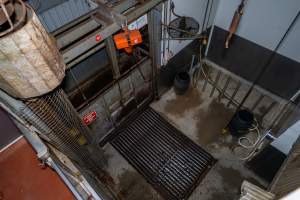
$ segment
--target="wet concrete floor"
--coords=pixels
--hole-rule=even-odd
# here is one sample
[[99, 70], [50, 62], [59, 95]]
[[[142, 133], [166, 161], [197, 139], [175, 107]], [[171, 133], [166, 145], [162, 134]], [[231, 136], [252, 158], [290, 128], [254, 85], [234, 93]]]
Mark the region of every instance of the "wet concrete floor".
[[[235, 112], [233, 107], [226, 107], [226, 100], [219, 100], [217, 92], [210, 98], [209, 89], [205, 92], [198, 88], [194, 88], [189, 90], [184, 96], [177, 96], [172, 89], [165, 93], [159, 101], [153, 103], [151, 106], [171, 123], [185, 134], [196, 143], [213, 155], [217, 160], [217, 162], [208, 173], [191, 195], [189, 200], [213, 200], [217, 199], [228, 200], [238, 199], [242, 182], [246, 180], [263, 187], [267, 186], [265, 182], [261, 180], [245, 167], [243, 163], [239, 158], [248, 153], [238, 148], [236, 139], [230, 135], [221, 133], [223, 129], [227, 124]], [[162, 198], [130, 164], [108, 143], [104, 148], [107, 156], [106, 171], [112, 179], [111, 187], [118, 195], [119, 199], [134, 200], [140, 199], [151, 200], [158, 200]]]

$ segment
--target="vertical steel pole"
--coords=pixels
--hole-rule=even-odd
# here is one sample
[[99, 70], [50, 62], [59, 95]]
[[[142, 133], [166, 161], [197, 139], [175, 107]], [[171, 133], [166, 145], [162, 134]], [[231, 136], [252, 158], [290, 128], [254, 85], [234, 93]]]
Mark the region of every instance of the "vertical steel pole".
[[148, 12], [148, 27], [150, 46], [150, 55], [152, 62], [152, 87], [153, 93], [155, 98], [159, 98], [158, 89], [158, 71], [160, 67], [161, 62], [161, 52], [160, 54], [161, 48], [161, 36], [162, 32], [161, 27], [162, 9], [162, 5], [160, 5]]
[[116, 79], [120, 77], [120, 71], [118, 61], [116, 49], [113, 41], [112, 36], [110, 36], [105, 40], [107, 53], [108, 54], [112, 69], [113, 73], [114, 79]]
[[216, 77], [215, 82], [214, 84], [213, 82], [213, 87], [211, 93], [210, 92], [210, 97], [212, 97], [214, 93], [216, 88], [217, 88], [218, 83], [221, 76], [221, 71], [220, 69]]
[[221, 101], [222, 98], [226, 92], [226, 91], [231, 80], [231, 78], [229, 75], [224, 86], [221, 92], [220, 92], [218, 100]]
[[235, 96], [236, 96], [236, 95], [242, 84], [241, 82], [238, 82], [238, 84], [230, 99], [229, 100], [228, 105], [227, 103], [227, 107], [229, 107], [233, 101]]

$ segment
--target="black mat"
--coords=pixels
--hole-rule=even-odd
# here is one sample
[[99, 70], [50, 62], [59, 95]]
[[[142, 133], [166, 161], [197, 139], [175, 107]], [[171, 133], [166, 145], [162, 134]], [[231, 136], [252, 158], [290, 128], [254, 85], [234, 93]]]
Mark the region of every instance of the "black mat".
[[163, 118], [151, 108], [147, 108], [146, 110], [136, 117], [134, 121], [129, 124], [125, 129], [121, 130], [115, 138], [110, 142], [115, 149], [160, 193], [166, 200], [176, 200], [187, 199], [194, 189], [203, 178], [215, 161], [213, 157], [171, 125]]
[[248, 167], [256, 173], [256, 174], [270, 183], [271, 183], [277, 172], [280, 168], [286, 157], [287, 156], [272, 146], [270, 145], [265, 148], [257, 155], [250, 161], [247, 164]]

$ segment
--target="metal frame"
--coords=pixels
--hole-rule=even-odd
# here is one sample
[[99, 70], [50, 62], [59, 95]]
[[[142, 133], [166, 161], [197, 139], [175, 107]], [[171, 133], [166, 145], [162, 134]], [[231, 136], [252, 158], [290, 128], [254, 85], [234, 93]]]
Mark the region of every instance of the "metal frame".
[[[146, 13], [164, 0], [149, 0], [138, 5], [138, 1], [128, 0], [124, 0], [119, 4], [112, 8], [107, 7], [106, 5], [102, 4], [97, 1], [98, 8], [88, 14], [83, 16], [67, 25], [52, 33], [57, 40], [58, 46], [60, 49], [65, 62], [68, 68], [73, 66], [79, 62], [83, 60], [98, 50], [104, 47], [103, 41], [121, 29], [123, 24], [129, 23]], [[96, 40], [97, 35], [101, 40]], [[130, 9], [134, 7], [131, 11]]]
[[148, 13], [148, 27], [150, 46], [150, 55], [152, 62], [152, 89], [154, 93], [154, 97], [157, 98], [159, 97], [158, 92], [158, 85], [157, 81], [158, 71], [160, 67], [161, 63], [161, 44], [160, 40], [162, 33], [161, 25], [162, 13], [162, 5], [160, 5], [153, 9]]

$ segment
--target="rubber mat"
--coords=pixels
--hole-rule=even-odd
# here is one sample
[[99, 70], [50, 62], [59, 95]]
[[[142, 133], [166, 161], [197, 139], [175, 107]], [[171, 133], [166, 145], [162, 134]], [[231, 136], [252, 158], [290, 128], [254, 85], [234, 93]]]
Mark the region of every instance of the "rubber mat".
[[160, 193], [162, 197], [168, 200], [178, 200], [187, 199], [194, 189], [204, 177], [215, 161], [215, 160], [212, 156], [175, 128], [151, 108], [148, 108], [140, 114], [111, 140], [110, 143], [138, 172], [144, 176], [148, 183], [149, 183]]

